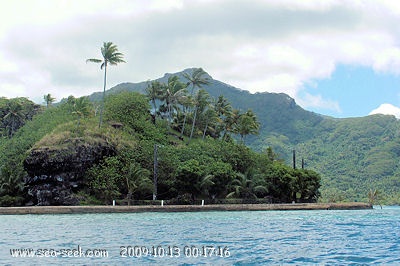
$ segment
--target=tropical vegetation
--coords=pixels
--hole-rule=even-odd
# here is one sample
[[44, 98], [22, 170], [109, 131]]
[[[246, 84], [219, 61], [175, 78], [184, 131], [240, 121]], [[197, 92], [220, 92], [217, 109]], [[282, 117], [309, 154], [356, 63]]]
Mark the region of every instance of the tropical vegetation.
[[[105, 157], [84, 173], [84, 185], [73, 191], [80, 197], [83, 204], [110, 204], [114, 198], [124, 204], [132, 204], [140, 200], [151, 200], [155, 197], [177, 203], [191, 204], [201, 199], [211, 202], [286, 202], [312, 202], [318, 200], [320, 176], [311, 170], [293, 169], [282, 162], [271, 149], [258, 153], [245, 146], [243, 142], [234, 140], [237, 136], [241, 139], [250, 134], [255, 134], [259, 125], [251, 110], [244, 112], [234, 109], [222, 95], [216, 100], [200, 89], [193, 92], [193, 98], [187, 89], [188, 85], [172, 77], [167, 84], [149, 84], [148, 94], [127, 91], [105, 97], [104, 123], [100, 129], [97, 125], [94, 105], [90, 103], [86, 97], [76, 98], [72, 96], [52, 108], [39, 108], [36, 114], [24, 120], [24, 124], [11, 135], [5, 130], [1, 141], [0, 204], [5, 205], [23, 205], [30, 199], [24, 181], [27, 174], [24, 168], [24, 161], [29, 150], [46, 146], [55, 149], [64, 147], [68, 139], [75, 138], [83, 139], [90, 145], [90, 139], [101, 136], [114, 146], [117, 152], [113, 155]], [[29, 107], [33, 103], [26, 101], [22, 109]], [[156, 93], [150, 93], [153, 86], [159, 88]], [[116, 123], [124, 126], [120, 128], [112, 128]], [[185, 118], [187, 128], [182, 132]], [[157, 175], [157, 183], [154, 183], [155, 170]], [[153, 150], [157, 147], [156, 159]], [[239, 119], [244, 116], [252, 119]], [[3, 114], [7, 114], [6, 105]]]
[[[288, 164], [292, 164], [292, 150], [296, 151], [298, 168], [302, 163], [306, 169], [313, 170], [321, 174], [320, 201], [328, 202], [337, 201], [368, 201], [367, 195], [370, 190], [379, 190], [382, 203], [391, 204], [400, 203], [400, 167], [398, 163], [400, 136], [400, 121], [393, 116], [383, 115], [372, 115], [364, 117], [346, 118], [339, 119], [325, 116], [305, 110], [298, 105], [291, 97], [282, 93], [258, 93], [252, 94], [214, 79], [206, 73], [201, 76], [207, 78], [208, 84], [202, 85], [201, 89], [207, 91], [212, 99], [217, 99], [214, 104], [223, 106], [228, 102], [231, 110], [242, 111], [250, 109], [256, 116], [259, 123], [258, 135], [250, 134], [243, 137], [244, 144], [258, 152], [262, 152], [271, 147]], [[149, 82], [131, 83], [122, 83], [109, 90], [109, 94], [117, 93], [123, 91], [136, 91], [144, 93], [149, 83], [156, 83], [165, 84], [170, 76], [178, 76], [181, 82], [187, 83], [186, 75], [191, 75], [196, 69], [191, 68], [177, 73], [167, 73], [163, 77]], [[223, 125], [228, 131], [223, 128], [216, 128], [222, 134], [232, 130], [229, 122], [234, 116], [225, 116], [219, 108], [215, 108], [218, 119], [227, 119]], [[93, 100], [100, 99], [99, 95], [95, 93], [88, 97]], [[239, 134], [231, 134], [236, 141], [242, 142]], [[211, 115], [211, 124], [215, 124], [214, 116], [209, 111], [204, 114]], [[191, 129], [185, 126], [185, 132]], [[156, 101], [157, 106], [161, 103]], [[223, 95], [222, 99], [218, 98]]]
[[[262, 93], [251, 94], [213, 79], [201, 68], [187, 70], [176, 74], [166, 74], [163, 78], [137, 84], [123, 83], [106, 92], [106, 78], [102, 93], [79, 98], [71, 96], [57, 104], [52, 104], [52, 97], [44, 98], [47, 108], [42, 107], [25, 98], [0, 99], [0, 204], [5, 205], [22, 205], [29, 199], [24, 182], [26, 174], [23, 163], [30, 149], [52, 144], [57, 148], [58, 143], [65, 143], [71, 137], [81, 138], [90, 143], [90, 139], [100, 137], [116, 146], [117, 154], [104, 158], [84, 173], [84, 186], [73, 192], [82, 198], [81, 203], [98, 203], [109, 204], [112, 198], [131, 204], [138, 200], [162, 199], [190, 203], [202, 199], [212, 202], [303, 202], [319, 200], [323, 202], [358, 201], [383, 204], [400, 203], [399, 166], [397, 159], [399, 154], [400, 122], [392, 116], [376, 115], [359, 118], [337, 119], [316, 114], [304, 110], [285, 94]], [[298, 160], [296, 169], [292, 168], [292, 153], [295, 149]]]

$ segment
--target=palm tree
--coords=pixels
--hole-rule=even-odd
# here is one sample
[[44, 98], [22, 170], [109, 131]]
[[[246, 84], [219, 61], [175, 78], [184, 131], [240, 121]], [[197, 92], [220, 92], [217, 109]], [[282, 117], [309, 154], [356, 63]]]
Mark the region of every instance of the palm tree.
[[225, 117], [223, 122], [224, 124], [224, 133], [222, 137], [223, 140], [225, 140], [228, 133], [234, 132], [235, 130], [236, 125], [240, 116], [240, 110], [236, 109], [233, 109], [226, 113], [225, 112]]
[[[194, 102], [193, 97], [190, 95], [186, 95], [180, 99], [180, 102], [182, 109], [180, 113], [181, 114], [183, 113], [183, 121], [181, 127], [180, 137], [182, 137], [185, 131], [185, 129], [187, 118], [188, 110], [193, 106]], [[181, 116], [178, 118], [182, 117], [182, 114]]]
[[225, 135], [226, 131], [226, 122], [225, 124], [226, 119], [232, 112], [232, 107], [231, 105], [226, 98], [222, 95], [220, 95], [215, 103], [214, 108], [215, 111], [218, 117], [220, 122], [219, 124], [220, 124], [217, 129], [217, 135], [219, 136], [221, 132], [224, 132]]
[[73, 108], [72, 114], [76, 114], [78, 118], [77, 122], [77, 126], [79, 127], [81, 118], [85, 117], [85, 116], [89, 115], [90, 111], [90, 103], [87, 97], [81, 97], [77, 99], [75, 99], [72, 109]]
[[215, 103], [215, 107], [214, 108], [218, 115], [221, 116], [226, 116], [232, 109], [231, 105], [226, 98], [222, 95], [220, 95]]
[[163, 84], [157, 81], [152, 81], [152, 82], [148, 84], [147, 88], [145, 89], [146, 93], [147, 96], [152, 103], [153, 104], [154, 112], [154, 117], [156, 117], [157, 113], [157, 111], [156, 100], [160, 98], [163, 90]]
[[199, 189], [203, 195], [208, 196], [209, 196], [210, 193], [209, 192], [210, 187], [211, 187], [215, 184], [213, 180], [214, 179], [214, 175], [210, 174], [203, 176], [199, 182], [198, 187], [199, 185]]
[[252, 110], [249, 110], [243, 114], [240, 115], [234, 128], [235, 133], [239, 134], [241, 138], [241, 142], [244, 143], [244, 138], [246, 135], [253, 134], [258, 134], [258, 132], [260, 125], [258, 121], [256, 116]]
[[6, 115], [2, 118], [5, 123], [8, 130], [8, 137], [12, 137], [17, 129], [24, 123], [24, 118], [23, 107], [20, 101], [14, 100], [15, 101], [10, 101], [8, 105], [8, 109]]
[[44, 95], [43, 98], [46, 104], [47, 109], [55, 100], [55, 98], [51, 96], [50, 92], [49, 94]]
[[150, 178], [150, 171], [141, 167], [140, 165], [136, 163], [132, 163], [129, 167], [128, 173], [124, 175], [128, 193], [127, 196], [128, 201], [128, 205], [130, 205], [132, 194], [138, 190], [147, 190], [151, 191], [152, 187], [152, 182]]
[[117, 46], [111, 42], [104, 42], [102, 48], [101, 46], [101, 51], [103, 58], [104, 59], [87, 59], [86, 62], [102, 63], [101, 64], [100, 68], [104, 70], [104, 81], [103, 85], [102, 104], [100, 111], [99, 127], [101, 127], [102, 123], [102, 119], [104, 107], [105, 93], [106, 86], [107, 80], [107, 67], [109, 64], [112, 65], [116, 65], [119, 63], [126, 63], [123, 59], [123, 54], [119, 52]]
[[208, 105], [210, 96], [209, 95], [205, 90], [199, 90], [196, 94], [194, 100], [194, 106], [195, 104], [194, 111], [194, 115], [192, 123], [191, 133], [189, 139], [189, 143], [192, 138], [196, 122], [197, 113], [203, 109]]
[[246, 174], [238, 173], [236, 179], [232, 181], [232, 186], [233, 184], [234, 191], [230, 193], [225, 197], [228, 198], [235, 198], [256, 199], [257, 197], [257, 193], [265, 193], [267, 192], [267, 188], [265, 186], [261, 185], [256, 185], [249, 174]]
[[193, 95], [194, 89], [195, 87], [202, 88], [203, 85], [207, 85], [211, 82], [210, 81], [208, 77], [203, 77], [203, 76], [208, 74], [201, 68], [196, 68], [198, 69], [194, 69], [190, 76], [187, 72], [183, 74], [184, 78], [188, 80], [187, 85], [189, 86], [190, 84], [192, 88], [191, 91], [191, 95]]
[[[204, 129], [202, 139], [204, 139], [206, 134], [207, 130], [211, 129], [214, 137], [215, 135], [215, 124], [217, 120], [218, 122], [218, 118], [214, 109], [210, 108], [206, 110], [204, 114], [206, 120]], [[211, 127], [210, 125], [211, 123]], [[214, 124], [214, 128], [213, 126]]]
[[[188, 80], [187, 85], [187, 86], [191, 85], [191, 96], [193, 96], [194, 89], [195, 87], [202, 88], [203, 85], [208, 85], [210, 82], [208, 78], [209, 77], [202, 77], [207, 74], [202, 68], [198, 68], [193, 71], [191, 75], [190, 76], [187, 72], [183, 74], [184, 78]], [[181, 132], [181, 136], [183, 135], [187, 117], [188, 109], [186, 109], [182, 128]]]
[[205, 123], [203, 133], [203, 138], [202, 136], [203, 140], [208, 130], [211, 134], [210, 135], [214, 138], [218, 138], [219, 136], [218, 128], [220, 123], [222, 122], [222, 119], [220, 119], [217, 109], [217, 107], [218, 101], [211, 97], [211, 102], [207, 105], [203, 115], [203, 119], [205, 119]]
[[170, 129], [171, 125], [173, 108], [177, 103], [179, 103], [184, 100], [187, 96], [186, 95], [187, 93], [185, 85], [178, 80], [180, 79], [176, 76], [171, 76], [168, 80], [167, 86], [162, 87], [164, 90], [162, 92], [161, 99], [165, 101], [166, 106], [168, 115], [168, 126]]

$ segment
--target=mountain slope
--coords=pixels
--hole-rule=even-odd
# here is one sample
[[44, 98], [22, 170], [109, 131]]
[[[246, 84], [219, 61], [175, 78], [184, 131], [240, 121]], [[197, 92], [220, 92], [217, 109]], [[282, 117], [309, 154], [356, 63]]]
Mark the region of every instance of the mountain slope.
[[[210, 84], [203, 87], [215, 98], [222, 94], [232, 103], [233, 107], [243, 110], [252, 109], [257, 116], [261, 124], [260, 133], [256, 136], [251, 136], [246, 139], [246, 144], [258, 151], [262, 151], [270, 146], [288, 162], [291, 161], [292, 149], [296, 150], [298, 161], [304, 158], [306, 167], [318, 171], [323, 176], [323, 192], [338, 194], [338, 196], [354, 200], [365, 198], [369, 189], [378, 189], [398, 199], [400, 192], [400, 170], [398, 160], [400, 153], [400, 123], [394, 116], [376, 115], [357, 118], [338, 119], [324, 116], [305, 110], [296, 104], [294, 100], [284, 93], [260, 93], [252, 94], [248, 92], [231, 86], [209, 76]], [[122, 83], [110, 89], [107, 93], [116, 93], [124, 90], [144, 92], [148, 82]], [[174, 74], [168, 73], [156, 80], [166, 82], [171, 75], [178, 75], [184, 82], [183, 73], [190, 73], [195, 69], [188, 69]], [[89, 96], [93, 100], [100, 99], [101, 94], [96, 93]]]
[[[227, 98], [234, 108], [243, 110], [252, 109], [257, 115], [261, 123], [260, 135], [263, 135], [263, 132], [268, 132], [268, 134], [272, 134], [276, 133], [280, 135], [284, 135], [290, 139], [290, 143], [298, 143], [304, 141], [304, 139], [312, 138], [314, 134], [309, 129], [324, 120], [323, 116], [312, 112], [306, 111], [295, 103], [294, 99], [283, 93], [260, 93], [252, 94], [247, 91], [239, 89], [217, 80], [214, 80], [208, 73], [207, 76], [211, 83], [202, 87], [213, 97], [216, 98], [221, 95]], [[128, 82], [119, 84], [106, 92], [106, 94], [111, 94], [123, 91], [136, 91], [144, 93], [146, 88], [151, 81], [135, 83]], [[169, 77], [175, 75], [185, 82], [183, 75], [185, 73], [191, 74], [194, 68], [190, 68], [178, 73], [167, 73], [162, 77], [155, 80], [166, 84]], [[248, 144], [257, 150], [261, 150], [271, 145], [268, 142], [260, 147], [261, 144], [251, 145], [260, 138], [249, 138]], [[88, 97], [93, 101], [97, 101], [101, 99], [101, 92], [96, 92]]]

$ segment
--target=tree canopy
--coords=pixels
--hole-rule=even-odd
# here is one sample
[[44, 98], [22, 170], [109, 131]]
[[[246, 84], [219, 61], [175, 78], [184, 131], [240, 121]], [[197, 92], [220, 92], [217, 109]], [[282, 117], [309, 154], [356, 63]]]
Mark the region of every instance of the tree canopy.
[[[3, 140], [0, 147], [2, 151], [9, 149], [9, 153], [18, 155], [0, 157], [1, 168], [0, 177], [0, 203], [12, 205], [23, 204], [29, 197], [23, 187], [23, 178], [26, 174], [23, 164], [26, 155], [25, 151], [32, 147], [39, 148], [44, 145], [53, 149], [63, 148], [71, 137], [87, 141], [92, 137], [101, 136], [115, 147], [116, 154], [104, 158], [84, 173], [84, 186], [75, 191], [86, 202], [110, 204], [111, 199], [128, 200], [151, 200], [154, 187], [152, 177], [154, 170], [154, 145], [158, 145], [157, 162], [157, 193], [159, 199], [190, 203], [202, 199], [212, 202], [235, 200], [249, 200], [269, 202], [312, 201], [317, 200], [320, 177], [317, 173], [307, 170], [293, 170], [279, 161], [270, 158], [273, 151], [258, 153], [226, 136], [230, 134], [252, 134], [250, 131], [243, 132], [235, 131], [237, 121], [229, 120], [230, 126], [224, 125], [233, 112], [239, 115], [252, 117], [250, 122], [257, 121], [249, 109], [248, 112], [232, 111], [227, 101], [221, 96], [216, 102], [203, 90], [196, 91], [187, 120], [192, 129], [182, 136], [180, 134], [184, 118], [183, 111], [186, 103], [163, 96], [162, 90], [180, 91], [185, 99], [192, 98], [187, 93], [187, 86], [171, 78], [169, 86], [162, 88], [155, 98], [159, 102], [156, 119], [152, 114], [154, 108], [153, 99], [146, 95], [134, 92], [124, 92], [105, 97], [105, 125], [101, 128], [95, 127], [96, 119], [94, 108], [85, 97], [78, 98], [70, 97], [57, 106], [45, 109], [26, 125], [19, 129], [7, 140]], [[75, 120], [79, 121], [78, 127], [71, 127], [68, 123]], [[0, 111], [6, 114], [8, 105], [4, 102]], [[169, 106], [166, 110], [166, 116], [162, 115], [162, 105]], [[163, 87], [153, 83], [153, 87]], [[21, 145], [13, 146], [16, 141]], [[121, 125], [117, 128], [113, 128], [116, 124]]]

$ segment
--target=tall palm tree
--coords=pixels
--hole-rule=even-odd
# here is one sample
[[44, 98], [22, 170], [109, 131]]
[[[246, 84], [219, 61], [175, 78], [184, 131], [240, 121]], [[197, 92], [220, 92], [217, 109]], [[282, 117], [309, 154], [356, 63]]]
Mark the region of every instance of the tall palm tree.
[[[185, 131], [185, 126], [186, 126], [188, 110], [194, 105], [194, 101], [192, 96], [187, 93], [186, 95], [180, 99], [181, 110], [180, 110], [179, 114], [183, 114], [183, 119], [183, 120], [182, 124], [179, 123], [179, 126], [183, 127], [181, 129], [180, 136], [182, 137]], [[182, 116], [182, 115], [180, 115], [179, 120]], [[185, 91], [187, 92], [187, 90]], [[179, 122], [181, 121], [177, 121]]]
[[202, 68], [195, 68], [191, 74], [185, 73], [183, 75], [185, 79], [187, 79], [188, 82], [187, 83], [188, 86], [191, 85], [191, 95], [193, 95], [195, 87], [202, 88], [203, 85], [208, 85], [210, 82], [209, 78], [203, 76], [207, 74]]
[[231, 105], [226, 98], [222, 95], [220, 95], [215, 103], [214, 108], [215, 111], [218, 117], [220, 122], [218, 127], [217, 130], [216, 134], [219, 136], [221, 132], [226, 132], [226, 124], [225, 122], [227, 117], [231, 114], [232, 110], [232, 106]]
[[223, 95], [220, 95], [215, 103], [215, 107], [214, 108], [218, 115], [221, 116], [226, 116], [227, 113], [232, 110], [231, 104], [228, 101]]
[[200, 113], [209, 103], [209, 99], [210, 97], [208, 93], [204, 90], [199, 90], [196, 94], [194, 100], [194, 115], [192, 123], [191, 133], [189, 139], [189, 143], [192, 138], [194, 130], [196, 124], [196, 120], [197, 114], [200, 110]]
[[240, 135], [241, 139], [241, 142], [244, 143], [244, 138], [246, 135], [253, 134], [258, 134], [258, 131], [260, 127], [260, 125], [258, 121], [256, 116], [252, 110], [249, 110], [244, 113], [240, 115], [234, 127], [234, 132]]
[[158, 81], [152, 81], [152, 82], [148, 84], [147, 88], [145, 89], [148, 99], [152, 102], [154, 110], [154, 116], [155, 118], [157, 114], [157, 110], [156, 101], [158, 99], [160, 99], [162, 91], [163, 91], [163, 84]]
[[186, 96], [184, 100], [183, 98], [181, 102], [182, 106], [182, 109], [184, 113], [183, 121], [182, 125], [181, 134], [181, 138], [183, 135], [184, 132], [185, 134], [185, 129], [187, 118], [187, 116], [191, 106], [193, 106], [193, 98], [190, 94], [189, 96]]
[[[193, 96], [194, 89], [195, 87], [202, 88], [203, 85], [208, 85], [210, 82], [208, 77], [204, 77], [207, 73], [201, 68], [197, 68], [189, 75], [188, 73], [184, 73], [183, 75], [186, 80], [187, 78], [187, 86], [191, 86], [191, 96]], [[184, 133], [184, 131], [188, 112], [188, 108], [186, 108], [183, 124], [181, 132], [181, 137]]]
[[112, 65], [116, 65], [119, 63], [126, 63], [123, 59], [123, 54], [119, 52], [117, 46], [111, 42], [104, 42], [102, 48], [101, 46], [102, 59], [97, 59], [93, 58], [91, 59], [87, 59], [86, 62], [102, 63], [101, 64], [100, 68], [104, 70], [104, 82], [103, 86], [102, 103], [100, 111], [99, 127], [101, 127], [102, 123], [102, 119], [104, 107], [105, 92], [106, 88], [107, 78], [107, 67], [109, 64]]
[[224, 123], [224, 134], [223, 134], [222, 138], [224, 141], [229, 133], [236, 131], [235, 130], [235, 128], [237, 123], [240, 116], [240, 110], [236, 109], [233, 109], [226, 113], [225, 116], [223, 123]]
[[215, 110], [211, 108], [209, 108], [205, 111], [204, 116], [206, 121], [205, 122], [205, 126], [203, 132], [203, 137], [202, 137], [204, 140], [207, 130], [211, 130], [214, 136], [215, 136], [215, 130], [216, 132], [215, 124], [219, 119], [217, 115]]
[[44, 95], [44, 97], [43, 98], [46, 104], [47, 109], [55, 100], [55, 98], [51, 96], [50, 92], [49, 94]]
[[186, 98], [187, 91], [185, 85], [181, 82], [180, 82], [178, 77], [176, 76], [171, 76], [168, 80], [168, 81], [167, 85], [162, 88], [164, 89], [162, 93], [161, 99], [165, 101], [166, 106], [168, 115], [168, 126], [170, 129], [170, 125], [172, 120], [172, 115], [174, 106], [179, 103]]

